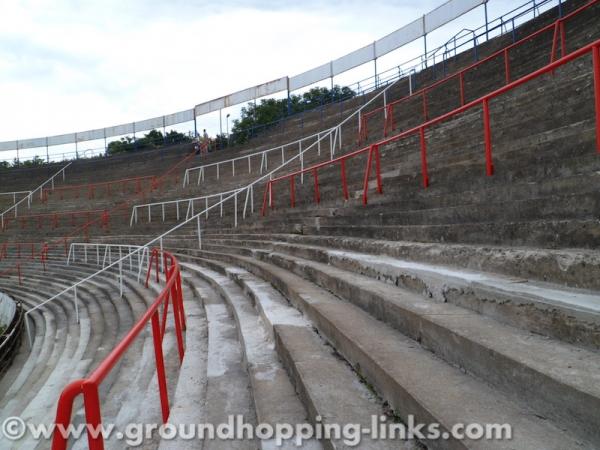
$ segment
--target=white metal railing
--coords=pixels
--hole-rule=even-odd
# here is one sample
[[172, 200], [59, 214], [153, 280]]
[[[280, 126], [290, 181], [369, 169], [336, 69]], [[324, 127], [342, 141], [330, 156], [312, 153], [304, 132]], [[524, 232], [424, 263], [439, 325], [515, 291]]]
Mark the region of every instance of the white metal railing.
[[[181, 216], [181, 211], [180, 204], [187, 205], [185, 219], [187, 219], [194, 215], [195, 207], [196, 202], [204, 203], [206, 213], [206, 217], [208, 217], [207, 207], [208, 208], [210, 199], [217, 198], [222, 201], [224, 196], [235, 192], [242, 189], [237, 189], [219, 193], [184, 199], [180, 199], [136, 205], [132, 206], [132, 212], [130, 220], [130, 227], [138, 223], [138, 210], [143, 209], [147, 209], [147, 218], [148, 223], [152, 222], [152, 207], [160, 206], [162, 221], [164, 223], [167, 211], [166, 210], [167, 206], [175, 205], [175, 210], [176, 220], [179, 221]], [[223, 213], [223, 209], [221, 206], [220, 214], [222, 218]]]
[[113, 267], [118, 267], [119, 293], [122, 298], [124, 290], [124, 278], [123, 271], [128, 269], [132, 272], [137, 269], [137, 281], [140, 282], [143, 268], [150, 266], [150, 252], [148, 246], [94, 243], [71, 243], [67, 259], [67, 265], [76, 262], [77, 254], [87, 264], [95, 262], [101, 269], [77, 282], [68, 288], [29, 309], [25, 314], [25, 320], [29, 346], [32, 347], [32, 339], [28, 316], [48, 303], [62, 296], [67, 292], [72, 291], [76, 320], [79, 324], [79, 305], [78, 288], [93, 278]]
[[11, 192], [4, 192], [0, 193], [0, 196], [9, 196], [13, 198], [13, 205], [17, 203], [17, 196], [22, 194], [26, 194], [28, 199], [28, 208], [31, 204], [31, 195], [32, 191], [15, 191]]
[[43, 190], [46, 185], [50, 184], [53, 190], [55, 183], [55, 178], [62, 175], [62, 180], [65, 181], [65, 170], [73, 163], [69, 162], [58, 171], [36, 188], [32, 191], [30, 191], [28, 195], [12, 205], [11, 207], [0, 213], [0, 228], [3, 229], [4, 225], [5, 216], [12, 211], [14, 211], [14, 218], [18, 217], [18, 209], [19, 205], [25, 201], [27, 201], [28, 208], [30, 208], [33, 197], [39, 190], [41, 200], [43, 197]]
[[[167, 231], [140, 246], [115, 244], [99, 244], [100, 246], [107, 245], [111, 248], [119, 248], [120, 252], [117, 260], [110, 262], [96, 272], [82, 279], [27, 311], [26, 316], [26, 325], [30, 348], [32, 344], [28, 317], [32, 312], [51, 302], [71, 293], [76, 309], [78, 308], [77, 291], [79, 287], [100, 275], [114, 268], [118, 268], [122, 296], [123, 267], [124, 261], [140, 261], [137, 273], [141, 273], [141, 269], [151, 247], [157, 245], [162, 252], [164, 238], [190, 224], [195, 225], [195, 229], [198, 239], [198, 247], [202, 249], [201, 218], [211, 210], [221, 206], [232, 199], [235, 206], [235, 226], [237, 226], [237, 196], [246, 190], [246, 208], [249, 198], [249, 193], [254, 191], [254, 186], [267, 179], [271, 179], [275, 173], [292, 162], [303, 157], [304, 153], [313, 147], [309, 146], [300, 153], [294, 156], [270, 172], [263, 175], [246, 186], [235, 191], [216, 203], [188, 218], [184, 221], [179, 223]], [[360, 115], [361, 111], [381, 96], [396, 83], [391, 83], [380, 92], [337, 125], [334, 129], [341, 127], [355, 117]], [[72, 244], [71, 248], [75, 245], [84, 248], [92, 248], [95, 244]], [[122, 249], [130, 247], [134, 249], [123, 255]], [[68, 256], [69, 260], [75, 260], [72, 254]], [[326, 135], [322, 135], [320, 139], [324, 139]]]
[[197, 186], [205, 179], [205, 169], [216, 167], [216, 179], [219, 180], [221, 172], [220, 168], [224, 166], [231, 166], [232, 176], [235, 177], [236, 171], [236, 162], [243, 162], [247, 161], [248, 167], [248, 173], [252, 174], [252, 157], [260, 157], [260, 162], [259, 175], [268, 169], [268, 154], [275, 152], [280, 152], [281, 156], [282, 164], [285, 163], [285, 151], [288, 147], [297, 146], [302, 146], [302, 142], [314, 139], [320, 140], [321, 134], [329, 134], [336, 127], [332, 127], [309, 136], [304, 137], [294, 141], [278, 146], [246, 155], [240, 156], [226, 160], [202, 165], [186, 169], [183, 180], [183, 187], [190, 185], [190, 173], [198, 171]]

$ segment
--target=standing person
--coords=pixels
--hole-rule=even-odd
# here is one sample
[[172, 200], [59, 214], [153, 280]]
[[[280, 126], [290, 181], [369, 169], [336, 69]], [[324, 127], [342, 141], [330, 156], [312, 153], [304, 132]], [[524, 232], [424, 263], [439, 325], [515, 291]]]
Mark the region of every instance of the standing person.
[[204, 147], [204, 152], [208, 152], [209, 148], [209, 137], [206, 131], [206, 129], [204, 129], [203, 132], [202, 143], [202, 147]]

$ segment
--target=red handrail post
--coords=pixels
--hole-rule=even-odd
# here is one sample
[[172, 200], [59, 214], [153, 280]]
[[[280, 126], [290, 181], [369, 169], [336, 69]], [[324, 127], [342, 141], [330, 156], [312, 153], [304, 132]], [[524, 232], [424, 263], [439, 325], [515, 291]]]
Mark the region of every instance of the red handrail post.
[[505, 83], [508, 84], [510, 83], [510, 62], [509, 57], [508, 48], [504, 48], [504, 55], [505, 75]]
[[[104, 439], [100, 428], [102, 425], [102, 420], [100, 406], [100, 402], [97, 384], [93, 381], [85, 380], [82, 384], [82, 388], [84, 400], [85, 419], [87, 424], [91, 429], [87, 429], [88, 437], [88, 445], [90, 450], [104, 450]], [[95, 436], [92, 435], [91, 430], [95, 431]]]
[[462, 70], [459, 74], [460, 94], [460, 106], [464, 106], [465, 102], [465, 94], [464, 77], [464, 73]]
[[158, 311], [155, 311], [152, 316], [152, 331], [155, 354], [157, 374], [160, 399], [163, 423], [167, 422], [169, 415], [169, 404], [165, 370], [163, 350], [162, 349], [162, 341], [159, 323]]
[[426, 143], [425, 132], [424, 127], [421, 127], [419, 131], [420, 139], [421, 157], [422, 173], [422, 177], [423, 187], [426, 188], [429, 186], [428, 169], [427, 160], [426, 147]]
[[269, 204], [271, 209], [274, 209], [274, 199], [273, 186], [273, 182], [272, 180], [269, 184]]
[[364, 176], [363, 189], [363, 205], [366, 205], [368, 202], [368, 191], [369, 179], [373, 161], [373, 157], [375, 157], [376, 175], [377, 189], [379, 193], [382, 193], [382, 189], [381, 170], [380, 165], [379, 144], [372, 144], [369, 148], [367, 161], [366, 168]]
[[186, 318], [185, 313], [185, 306], [183, 300], [183, 295], [181, 278], [181, 274], [178, 270], [177, 274], [177, 278], [176, 282], [177, 286], [177, 300], [178, 300], [180, 304], [181, 322], [183, 330], [186, 330], [187, 328]]
[[373, 153], [373, 144], [369, 149], [368, 155], [364, 177], [363, 186], [363, 205], [366, 205], [368, 201], [368, 190], [369, 178], [371, 170]]
[[55, 429], [53, 430], [52, 445], [52, 450], [67, 450], [67, 437], [64, 433], [71, 421], [73, 406], [75, 398], [82, 393], [82, 387], [84, 380], [80, 379], [72, 382], [63, 390], [59, 398], [57, 408], [55, 422]]
[[567, 52], [566, 45], [566, 39], [565, 26], [564, 21], [561, 20], [560, 23], [561, 46], [561, 57], [562, 57], [566, 56]]
[[[554, 29], [553, 33], [552, 44], [550, 59], [550, 63], [554, 62], [556, 58], [556, 53], [557, 49], [559, 26], [559, 21], [556, 21], [554, 25]], [[551, 71], [552, 75], [554, 75], [554, 70]]]
[[320, 202], [320, 195], [318, 179], [318, 172], [316, 167], [315, 169], [313, 169], [314, 189], [314, 193], [315, 203], [319, 204]]
[[341, 169], [342, 189], [343, 191], [344, 199], [348, 201], [349, 197], [347, 182], [345, 166], [345, 159], [340, 159]]
[[376, 172], [377, 190], [379, 194], [383, 194], [382, 185], [381, 169], [380, 158], [379, 145], [375, 143], [375, 148], [374, 150], [375, 154]]
[[171, 290], [171, 294], [173, 305], [173, 310], [176, 333], [180, 363], [182, 363], [185, 351], [184, 352], [183, 333], [183, 327], [181, 321], [181, 315], [182, 302], [177, 292], [177, 283], [173, 283]]
[[292, 208], [296, 207], [295, 206], [295, 178], [293, 173], [290, 177], [290, 203]]
[[486, 172], [487, 176], [493, 176], [494, 170], [492, 159], [491, 132], [490, 120], [489, 105], [489, 99], [485, 98], [483, 101], [483, 112], [484, 132], [485, 148], [486, 168]]
[[592, 51], [593, 57], [593, 72], [594, 80], [595, 102], [596, 126], [596, 136], [597, 152], [600, 153], [600, 45], [598, 45], [593, 47]]

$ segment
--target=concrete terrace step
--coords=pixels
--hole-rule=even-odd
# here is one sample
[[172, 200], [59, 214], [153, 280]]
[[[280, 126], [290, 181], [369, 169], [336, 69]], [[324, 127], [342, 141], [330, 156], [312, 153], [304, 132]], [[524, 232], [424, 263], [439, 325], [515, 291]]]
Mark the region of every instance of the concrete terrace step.
[[262, 240], [205, 239], [202, 248], [213, 251], [241, 251], [245, 249], [284, 253], [306, 259], [332, 265], [340, 269], [371, 277], [412, 291], [443, 303], [448, 302], [470, 309], [512, 325], [537, 333], [594, 348], [600, 348], [600, 294], [596, 291], [569, 289], [555, 285], [517, 278], [399, 259], [387, 256], [337, 250], [327, 248]]
[[[600, 393], [594, 380], [600, 361], [600, 354], [521, 331], [448, 303], [436, 303], [402, 289], [320, 263], [276, 253], [264, 253], [254, 252], [253, 257], [272, 263], [306, 278], [326, 289], [331, 290], [412, 338], [444, 359], [486, 380], [507, 393], [525, 399], [542, 414], [575, 427], [581, 435], [597, 441], [595, 420], [586, 413], [592, 405], [600, 402]], [[547, 395], [547, 388], [553, 392], [552, 396]], [[471, 351], [478, 355], [475, 359]]]
[[[278, 357], [286, 368], [305, 407], [300, 406], [286, 373], [269, 376], [271, 384], [276, 383], [278, 387], [269, 389], [267, 379], [256, 374], [258, 383], [254, 386], [257, 406], [257, 415], [268, 414], [272, 420], [282, 420], [281, 414], [284, 410], [287, 417], [282, 423], [290, 423], [290, 407], [294, 410], [291, 424], [306, 422], [306, 408], [312, 422], [319, 416], [323, 423], [360, 423], [364, 426], [369, 426], [372, 415], [382, 414], [382, 406], [350, 370], [333, 355], [312, 330], [309, 322], [270, 286], [244, 270], [227, 267], [213, 261], [200, 260], [193, 258], [194, 263], [184, 263], [185, 267], [200, 273], [215, 286], [221, 286], [221, 291], [230, 302], [237, 302], [238, 314], [242, 307], [256, 322], [259, 316], [264, 327], [263, 332], [267, 334], [272, 342], [262, 342], [259, 348], [252, 348], [252, 352], [273, 352], [272, 347], [274, 342]], [[398, 448], [385, 441], [365, 441], [361, 442], [361, 449]], [[322, 441], [324, 447], [334, 449], [348, 448], [341, 439], [326, 439]], [[303, 442], [302, 448], [322, 448], [316, 441]], [[283, 403], [277, 406], [258, 405], [269, 400]], [[270, 355], [271, 363], [279, 367], [276, 355]], [[249, 298], [245, 298], [234, 281], [242, 287]], [[412, 448], [411, 443], [406, 441], [407, 448]], [[324, 373], [328, 374], [327, 379], [322, 378]], [[183, 254], [182, 258], [190, 259]]]
[[414, 414], [418, 423], [441, 423], [443, 430], [449, 430], [455, 423], [511, 423], [513, 427], [513, 440], [509, 443], [502, 441], [487, 441], [483, 443], [471, 441], [428, 441], [427, 445], [433, 448], [591, 448], [590, 445], [563, 432], [567, 427], [541, 418], [524, 403], [515, 399], [508, 400], [504, 394], [493, 389], [485, 383], [448, 364], [387, 325], [377, 320], [356, 306], [342, 300], [311, 283], [279, 267], [247, 257], [207, 252], [193, 252], [203, 257], [217, 259], [243, 268], [258, 276], [271, 282], [298, 308], [311, 319], [320, 332], [390, 404], [396, 413], [406, 421], [409, 414]]
[[[39, 355], [48, 354], [49, 362], [41, 363], [38, 358], [28, 359], [30, 370], [34, 367], [44, 368], [46, 375], [27, 374], [25, 363], [21, 377], [27, 384], [13, 384], [13, 394], [22, 402], [25, 398], [22, 393], [27, 391], [32, 401], [25, 409], [26, 402], [11, 408], [16, 415], [33, 414], [31, 418], [35, 423], [49, 423], [53, 420], [57, 394], [71, 379], [84, 376], [114, 347], [114, 343], [130, 328], [135, 317], [139, 316], [156, 294], [142, 294], [142, 292], [157, 292], [157, 287], [153, 287], [148, 291], [143, 291], [136, 287], [138, 281], [130, 280], [125, 274], [125, 297], [119, 300], [118, 283], [111, 277], [100, 278], [79, 290], [82, 330], [86, 330], [86, 339], [78, 333], [79, 326], [75, 321], [72, 301], [57, 301], [48, 304], [45, 309], [55, 310], [62, 305], [67, 306], [71, 313], [55, 312], [50, 316], [57, 320], [57, 327], [50, 327], [41, 343], [47, 350], [37, 351]], [[101, 398], [110, 397], [103, 404], [103, 416], [106, 422], [129, 423], [133, 418], [123, 412], [139, 408], [141, 398], [129, 389], [132, 378], [139, 387], [138, 394], [145, 396], [148, 404], [158, 404], [156, 387], [152, 388], [150, 381], [154, 374], [153, 350], [151, 344], [151, 337], [145, 337], [146, 342], [139, 345], [140, 353], [127, 355], [101, 387]], [[67, 285], [82, 277], [81, 267], [54, 268], [50, 265], [48, 274], [27, 273], [32, 287], [42, 280], [49, 285], [53, 285], [52, 276], [63, 280]], [[54, 344], [53, 329], [64, 335], [65, 326], [74, 330], [66, 333], [67, 342], [58, 348]], [[146, 419], [150, 422], [159, 420], [159, 408], [152, 409], [151, 417]], [[167, 350], [173, 347], [172, 333], [169, 328], [165, 346]], [[151, 355], [139, 362], [141, 347], [145, 347], [143, 354]], [[74, 422], [82, 420], [81, 411], [76, 411]], [[41, 339], [39, 334], [34, 342], [34, 350]], [[75, 444], [77, 448], [86, 441], [85, 437]], [[111, 409], [119, 412], [119, 417], [112, 417]], [[170, 377], [175, 375], [171, 364]], [[41, 401], [47, 401], [48, 405], [42, 406]], [[3, 408], [3, 415], [10, 412]], [[24, 442], [25, 448], [32, 443]], [[49, 394], [43, 394], [45, 388]], [[47, 314], [41, 310], [43, 317]]]
[[[307, 422], [307, 413], [297, 397], [284, 369], [279, 362], [273, 347], [273, 342], [266, 339], [268, 331], [264, 329], [258, 314], [239, 287], [226, 277], [211, 270], [187, 263], [181, 263], [186, 272], [196, 274], [206, 281], [226, 302], [235, 319], [243, 354], [244, 365], [249, 376], [257, 423], [267, 423], [273, 426], [284, 423], [295, 425]], [[308, 441], [303, 444], [303, 448], [318, 449], [323, 447], [314, 441]], [[261, 448], [271, 448], [277, 443], [272, 440], [265, 442], [261, 442]], [[285, 442], [282, 448], [292, 448], [296, 447], [293, 442]]]
[[[255, 410], [252, 406], [252, 396], [248, 375], [244, 369], [242, 352], [235, 325], [223, 300], [206, 285], [197, 282], [195, 288], [203, 303], [208, 324], [208, 354], [206, 379], [206, 403], [207, 407], [204, 412], [206, 423], [218, 424], [227, 423], [229, 416], [242, 415], [245, 423], [256, 424]], [[204, 443], [203, 448], [214, 449], [249, 449], [256, 448], [257, 444], [253, 439], [228, 441], [210, 440]]]

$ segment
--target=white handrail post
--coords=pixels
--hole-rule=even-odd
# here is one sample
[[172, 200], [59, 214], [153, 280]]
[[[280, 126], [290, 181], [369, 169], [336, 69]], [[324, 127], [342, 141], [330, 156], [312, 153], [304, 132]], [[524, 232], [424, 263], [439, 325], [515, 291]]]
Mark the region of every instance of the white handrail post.
[[234, 228], [237, 228], [238, 224], [238, 220], [237, 201], [237, 197], [238, 191], [236, 191], [234, 195]]
[[304, 171], [303, 173], [304, 167], [304, 157], [302, 149], [302, 141], [299, 141], [299, 156], [300, 160], [301, 170], [300, 176], [301, 184], [303, 184], [304, 180]]
[[232, 177], [235, 178], [235, 159], [232, 159]]
[[123, 275], [122, 264], [122, 260], [120, 259], [118, 263], [119, 273], [119, 280], [120, 294], [120, 298], [124, 297], [123, 296]]
[[87, 252], [88, 244], [84, 244], [84, 263], [87, 264], [88, 260], [88, 256]]
[[30, 327], [28, 318], [29, 314], [28, 311], [25, 315], [25, 322], [27, 335], [28, 339], [29, 347], [31, 350], [32, 346], [32, 339]]
[[200, 215], [198, 215], [197, 220], [197, 228], [198, 240], [199, 248], [201, 251], [202, 247], [201, 230], [200, 218]]
[[74, 288], [74, 301], [76, 316], [76, 321], [79, 325], [80, 322], [79, 317], [78, 304], [77, 285], [75, 285]]
[[179, 201], [180, 200], [176, 200], [176, 216], [178, 222], [180, 219]]

